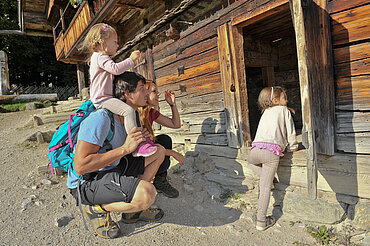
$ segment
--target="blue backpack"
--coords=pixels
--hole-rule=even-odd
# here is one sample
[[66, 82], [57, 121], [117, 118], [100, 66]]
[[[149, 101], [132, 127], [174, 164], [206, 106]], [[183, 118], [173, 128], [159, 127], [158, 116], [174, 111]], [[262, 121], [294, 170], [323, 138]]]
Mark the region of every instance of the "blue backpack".
[[[48, 158], [50, 162], [51, 166], [51, 173], [54, 174], [54, 168], [57, 168], [66, 171], [71, 168], [72, 172], [78, 177], [74, 170], [74, 156], [73, 149], [77, 139], [77, 134], [80, 127], [81, 122], [90, 115], [90, 113], [96, 110], [92, 102], [89, 100], [83, 103], [70, 117], [68, 121], [59, 126], [53, 136], [48, 148], [49, 149]], [[114, 117], [113, 113], [107, 110], [111, 120], [111, 128], [105, 141], [104, 145], [110, 146], [111, 149], [110, 141], [113, 137], [114, 133]]]

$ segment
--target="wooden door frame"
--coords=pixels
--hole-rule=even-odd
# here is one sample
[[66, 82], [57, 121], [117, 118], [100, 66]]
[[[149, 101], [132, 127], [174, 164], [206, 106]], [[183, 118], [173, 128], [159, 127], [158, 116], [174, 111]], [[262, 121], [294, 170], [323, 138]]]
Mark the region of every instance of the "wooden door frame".
[[[332, 155], [334, 154], [334, 94], [332, 82], [333, 78], [330, 35], [328, 35], [329, 29], [329, 22], [326, 15], [326, 0], [275, 0], [250, 12], [247, 12], [233, 18], [229, 26], [230, 32], [237, 38], [230, 50], [237, 49], [237, 47], [243, 47], [243, 35], [242, 28], [265, 18], [269, 16], [289, 8], [292, 16], [292, 20], [296, 36], [296, 41], [299, 77], [302, 107], [302, 120], [304, 130], [302, 134], [304, 144], [306, 148], [307, 160], [307, 177], [308, 193], [311, 198], [317, 199], [317, 181], [318, 175], [317, 152]], [[244, 52], [239, 51], [234, 63], [234, 71], [237, 71], [235, 78], [235, 88], [239, 88], [240, 94], [239, 98], [241, 119], [243, 134], [244, 146], [248, 146], [251, 141], [250, 136], [248, 101], [244, 57]], [[313, 104], [313, 88], [321, 82], [324, 84], [324, 93], [327, 98], [315, 100], [322, 104], [318, 106]], [[308, 35], [307, 30], [314, 27], [319, 24], [316, 28], [324, 32], [323, 38], [316, 38]], [[312, 64], [312, 59], [321, 59], [319, 69]], [[317, 145], [317, 141], [323, 141], [329, 146]], [[320, 125], [320, 118], [327, 116], [323, 125]], [[311, 48], [315, 45], [321, 45], [326, 46], [323, 48]], [[317, 108], [321, 106], [326, 108], [322, 112]], [[311, 10], [315, 10], [313, 14], [309, 15]], [[315, 17], [319, 18], [319, 21], [315, 21]], [[311, 25], [310, 21], [316, 22]], [[326, 137], [324, 133], [328, 133]]]

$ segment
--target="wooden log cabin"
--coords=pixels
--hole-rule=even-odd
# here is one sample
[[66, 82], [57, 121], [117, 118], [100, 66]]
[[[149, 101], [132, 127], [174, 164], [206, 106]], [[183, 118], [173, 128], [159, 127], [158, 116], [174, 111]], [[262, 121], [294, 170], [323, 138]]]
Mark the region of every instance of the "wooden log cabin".
[[[321, 191], [370, 200], [370, 121], [370, 93], [370, 20], [369, 16], [370, 2], [366, 0], [244, 0], [237, 1], [215, 0], [159, 0], [153, 1], [135, 0], [85, 1], [77, 8], [72, 8], [68, 1], [50, 0], [44, 13], [53, 29], [56, 58], [60, 61], [77, 64], [81, 72], [88, 58], [77, 49], [91, 25], [100, 22], [108, 23], [117, 29], [121, 46], [114, 58], [117, 62], [124, 59], [136, 48], [142, 52], [142, 58], [134, 69], [149, 79], [155, 79], [161, 91], [168, 89], [175, 91], [182, 122], [181, 130], [160, 129], [156, 132], [169, 134], [178, 148], [185, 153], [194, 150], [207, 153], [226, 178], [242, 185], [253, 175], [247, 167], [245, 159], [256, 131], [260, 114], [256, 103], [259, 91], [265, 86], [280, 85], [287, 89], [289, 105], [296, 110], [294, 121], [304, 148], [281, 159], [278, 174], [281, 183], [290, 186], [305, 187], [310, 198], [315, 199]], [[170, 115], [170, 108], [162, 101], [159, 108], [163, 114]]]

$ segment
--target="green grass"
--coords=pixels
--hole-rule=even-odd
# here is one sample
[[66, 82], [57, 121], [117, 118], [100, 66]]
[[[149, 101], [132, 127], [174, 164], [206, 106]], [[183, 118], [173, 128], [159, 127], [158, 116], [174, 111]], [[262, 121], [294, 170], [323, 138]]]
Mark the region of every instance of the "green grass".
[[37, 109], [38, 108], [45, 108], [56, 104], [54, 103], [49, 103], [45, 104], [39, 101], [35, 101], [33, 102], [25, 102], [21, 103], [7, 104], [1, 104], [0, 107], [4, 109], [8, 112], [12, 112], [23, 111], [26, 109], [26, 104], [33, 103], [35, 103]]
[[307, 232], [321, 245], [333, 245], [337, 241], [337, 237], [336, 236], [333, 232], [333, 228], [328, 228], [324, 225], [320, 225], [322, 226], [308, 226], [307, 228]]

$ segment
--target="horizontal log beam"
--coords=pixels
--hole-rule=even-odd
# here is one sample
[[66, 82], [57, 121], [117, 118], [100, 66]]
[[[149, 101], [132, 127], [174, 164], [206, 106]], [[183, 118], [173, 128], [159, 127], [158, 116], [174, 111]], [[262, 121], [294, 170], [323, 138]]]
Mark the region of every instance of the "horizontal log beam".
[[45, 101], [47, 100], [52, 101], [56, 101], [59, 99], [58, 98], [57, 94], [25, 94], [23, 95], [4, 95], [0, 96], [0, 104], [4, 104], [17, 103], [24, 102], [41, 101]]

